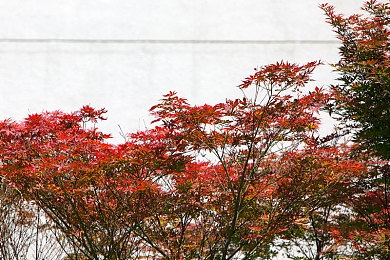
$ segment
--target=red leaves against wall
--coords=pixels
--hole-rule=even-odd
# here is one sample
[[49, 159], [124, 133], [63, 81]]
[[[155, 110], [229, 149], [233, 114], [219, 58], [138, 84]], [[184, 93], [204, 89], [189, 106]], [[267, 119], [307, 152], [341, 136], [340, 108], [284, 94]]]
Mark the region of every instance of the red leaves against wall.
[[160, 103], [151, 108], [156, 126], [148, 130], [129, 135], [128, 141], [119, 145], [107, 144], [107, 136], [94, 127], [98, 120], [103, 120], [105, 110], [96, 110], [88, 106], [69, 114], [56, 111], [32, 115], [20, 123], [7, 120], [0, 123], [1, 174], [28, 199], [36, 201], [76, 247], [89, 259], [129, 259], [148, 255], [155, 259], [230, 259], [237, 256], [256, 257], [270, 255], [270, 242], [284, 235], [291, 225], [306, 217], [305, 213], [320, 206], [324, 199], [339, 201], [339, 194], [332, 197], [335, 188], [349, 182], [363, 171], [365, 166], [347, 157], [350, 149], [332, 142], [332, 137], [322, 139], [317, 132], [320, 124], [317, 111], [327, 104], [330, 97], [322, 88], [317, 87], [310, 91], [303, 90], [318, 62], [312, 62], [302, 66], [282, 62], [262, 67], [240, 85], [245, 97], [213, 105], [192, 106], [173, 91], [164, 96]]

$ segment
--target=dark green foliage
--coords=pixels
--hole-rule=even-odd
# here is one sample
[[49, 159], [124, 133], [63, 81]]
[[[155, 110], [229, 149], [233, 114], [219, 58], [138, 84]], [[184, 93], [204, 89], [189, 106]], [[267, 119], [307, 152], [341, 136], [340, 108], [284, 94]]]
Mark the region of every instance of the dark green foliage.
[[390, 58], [390, 46], [389, 41], [390, 5], [369, 1], [361, 8], [369, 14], [365, 16], [354, 15], [346, 18], [335, 14], [333, 7], [326, 5], [322, 6], [328, 17], [328, 21], [333, 27], [342, 43], [340, 50], [341, 60], [334, 66], [340, 74], [341, 85], [332, 86], [336, 97], [328, 107], [330, 114], [338, 115], [344, 124], [344, 129], [353, 134], [362, 147], [386, 159], [390, 159]]

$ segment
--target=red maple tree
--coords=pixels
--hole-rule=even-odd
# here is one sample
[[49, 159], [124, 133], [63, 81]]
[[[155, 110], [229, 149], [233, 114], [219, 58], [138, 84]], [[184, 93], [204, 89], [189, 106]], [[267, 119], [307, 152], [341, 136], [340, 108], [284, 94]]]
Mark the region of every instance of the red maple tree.
[[[360, 97], [367, 98], [379, 86], [385, 88], [388, 60], [388, 29], [388, 6], [371, 1], [366, 3], [366, 8], [375, 16], [371, 19], [354, 16], [345, 18], [334, 13], [333, 7], [326, 5], [322, 6], [343, 41], [342, 53], [344, 58], [336, 68], [344, 73], [344, 86], [333, 86], [331, 93], [319, 87], [306, 88], [312, 73], [320, 63], [312, 62], [302, 65], [280, 62], [259, 68], [239, 86], [243, 93], [243, 97], [216, 104], [193, 105], [173, 92], [164, 95], [161, 101], [150, 110], [155, 119], [150, 129], [130, 134], [123, 144], [113, 145], [106, 140], [109, 136], [99, 131], [95, 124], [104, 119], [105, 110], [86, 106], [73, 113], [65, 113], [58, 111], [30, 115], [22, 122], [6, 120], [0, 122], [0, 173], [3, 183], [19, 191], [25, 200], [35, 202], [67, 240], [66, 249], [69, 259], [117, 260], [122, 259], [251, 259], [272, 257], [275, 244], [287, 241], [282, 247], [287, 248], [296, 242], [305, 248], [304, 257], [311, 259], [331, 259], [339, 255], [358, 257], [387, 257], [389, 245], [388, 168], [386, 135], [371, 147], [364, 131], [353, 141], [341, 142], [339, 134], [321, 136], [319, 111], [325, 107], [345, 117], [345, 126], [355, 119], [371, 131], [384, 120], [383, 106], [376, 107], [381, 113], [378, 124], [373, 116], [366, 125], [367, 115], [359, 117], [359, 112], [367, 112], [360, 99], [353, 99], [364, 85], [369, 91]], [[384, 31], [383, 37], [365, 37], [366, 33], [376, 35]], [[386, 128], [382, 127], [378, 133], [386, 132]], [[374, 60], [378, 54], [383, 54], [380, 59]], [[343, 249], [353, 250], [344, 254]]]

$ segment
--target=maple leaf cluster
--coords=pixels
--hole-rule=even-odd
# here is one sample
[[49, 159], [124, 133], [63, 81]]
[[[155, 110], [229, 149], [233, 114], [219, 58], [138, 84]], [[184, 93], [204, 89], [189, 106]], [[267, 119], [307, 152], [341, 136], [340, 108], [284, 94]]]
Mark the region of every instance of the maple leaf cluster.
[[[344, 59], [335, 67], [345, 74], [344, 85], [334, 86], [329, 91], [321, 87], [307, 87], [313, 72], [321, 63], [316, 61], [301, 65], [283, 61], [261, 67], [239, 85], [244, 97], [212, 105], [208, 104], [194, 106], [175, 92], [167, 93], [150, 111], [154, 118], [151, 129], [129, 134], [124, 143], [115, 145], [108, 142], [110, 136], [99, 131], [97, 125], [107, 111], [86, 106], [72, 113], [57, 111], [30, 115], [21, 122], [6, 120], [0, 121], [0, 170], [1, 182], [22, 196], [25, 201], [34, 203], [52, 223], [52, 228], [59, 232], [68, 259], [118, 260], [127, 259], [263, 259], [273, 256], [278, 246], [287, 251], [287, 256], [305, 259], [334, 259], [337, 255], [357, 259], [367, 257], [386, 259], [389, 249], [389, 211], [388, 203], [389, 165], [382, 146], [389, 145], [385, 136], [378, 144], [367, 148], [364, 134], [348, 140], [353, 131], [322, 136], [320, 111], [327, 109], [342, 115], [351, 114], [346, 120], [356, 120], [366, 126], [365, 119], [359, 118], [361, 99], [354, 99], [362, 85], [374, 91], [369, 83], [380, 86], [385, 79], [388, 59], [384, 39], [388, 40], [387, 25], [390, 7], [371, 1], [364, 6], [377, 16], [372, 20], [355, 16], [346, 19], [334, 13], [334, 8], [326, 4], [322, 6], [344, 43], [341, 49]], [[374, 55], [370, 59], [356, 60], [362, 51]], [[372, 47], [381, 51], [380, 64], [376, 52], [370, 52]], [[355, 40], [353, 50], [348, 49], [351, 39]], [[364, 77], [350, 80], [350, 74]], [[367, 38], [365, 33], [376, 34]], [[372, 147], [377, 148], [379, 152], [373, 152]]]

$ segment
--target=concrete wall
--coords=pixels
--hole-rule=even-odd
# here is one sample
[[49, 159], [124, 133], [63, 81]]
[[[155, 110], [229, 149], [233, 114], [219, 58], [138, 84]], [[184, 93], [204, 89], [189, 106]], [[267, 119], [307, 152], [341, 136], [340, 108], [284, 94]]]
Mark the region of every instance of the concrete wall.
[[[144, 128], [144, 123], [149, 122], [148, 108], [157, 102], [161, 95], [173, 90], [188, 98], [191, 103], [200, 103], [223, 101], [226, 97], [234, 98], [241, 93], [235, 86], [257, 67], [283, 59], [300, 63], [320, 59], [326, 62], [336, 62], [338, 55], [338, 44], [319, 6], [320, 0], [165, 0], [148, 0], [144, 1], [128, 0], [69, 0], [65, 1], [53, 0], [0, 0], [0, 104], [0, 118], [23, 119], [27, 114], [58, 109], [71, 112], [86, 104], [107, 108], [109, 120], [101, 125], [105, 131], [113, 133], [116, 141], [120, 141], [118, 124], [126, 133]], [[334, 0], [329, 2], [342, 12], [356, 12], [363, 1], [351, 0]], [[316, 72], [317, 85], [328, 84], [336, 75], [331, 75], [329, 67], [324, 66]]]

